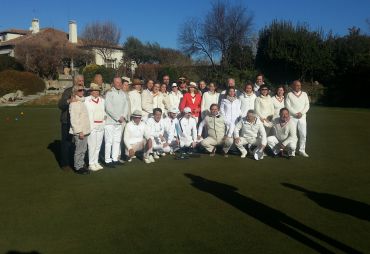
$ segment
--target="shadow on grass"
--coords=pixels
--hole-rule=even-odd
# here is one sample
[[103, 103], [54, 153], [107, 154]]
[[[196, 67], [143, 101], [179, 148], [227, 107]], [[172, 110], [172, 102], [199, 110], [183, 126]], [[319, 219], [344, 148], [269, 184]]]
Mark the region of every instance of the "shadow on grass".
[[23, 252], [11, 250], [11, 251], [6, 252], [6, 254], [39, 254], [41, 253], [37, 251]]
[[59, 168], [61, 165], [61, 141], [59, 140], [54, 140], [53, 142], [48, 145], [47, 149], [51, 151], [52, 152], [54, 156], [56, 161], [57, 161]]
[[[205, 178], [191, 174], [186, 173], [185, 176], [192, 180], [191, 185], [198, 190], [208, 193], [214, 196], [246, 214], [271, 227], [314, 250], [320, 253], [335, 253], [323, 246], [318, 242], [311, 239], [312, 238], [317, 238], [314, 240], [322, 241], [346, 253], [362, 253], [342, 243], [305, 225], [287, 215], [282, 212], [257, 201], [237, 193], [238, 189], [233, 186], [209, 180]], [[311, 238], [307, 237], [305, 234], [311, 236]]]
[[282, 183], [283, 186], [301, 192], [307, 197], [317, 204], [322, 207], [336, 212], [341, 213], [347, 214], [360, 219], [370, 221], [370, 207], [368, 204], [350, 199], [331, 194], [326, 193], [322, 193], [308, 190], [302, 187], [288, 183]]

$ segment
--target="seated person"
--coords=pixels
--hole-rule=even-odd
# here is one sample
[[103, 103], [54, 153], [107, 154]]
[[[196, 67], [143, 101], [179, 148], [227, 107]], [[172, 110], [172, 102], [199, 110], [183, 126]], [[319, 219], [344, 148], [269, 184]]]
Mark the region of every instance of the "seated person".
[[162, 118], [162, 109], [160, 108], [154, 108], [153, 111], [153, 116], [149, 118], [148, 119], [146, 123], [148, 128], [149, 134], [152, 141], [154, 157], [154, 159], [159, 159], [159, 155], [170, 152], [170, 147], [166, 140], [164, 136], [166, 125], [165, 121]]
[[254, 110], [248, 110], [246, 117], [241, 119], [236, 125], [234, 132], [235, 143], [236, 147], [240, 150], [241, 154], [241, 158], [245, 158], [248, 152], [244, 146], [248, 145], [249, 149], [252, 145], [256, 147], [253, 152], [253, 156], [256, 160], [263, 159], [263, 153], [265, 146], [266, 148], [267, 140], [265, 129], [261, 121], [257, 118]]
[[150, 137], [149, 132], [145, 123], [141, 121], [142, 117], [142, 111], [136, 110], [131, 115], [132, 121], [128, 122], [125, 128], [124, 133], [125, 152], [128, 157], [129, 163], [133, 157], [135, 157], [136, 152], [143, 151], [144, 153], [144, 162], [147, 163], [155, 162], [154, 158], [150, 154], [152, 150], [152, 141]]
[[[225, 121], [223, 116], [219, 114], [219, 108], [217, 104], [212, 104], [210, 107], [210, 114], [205, 117], [203, 121], [199, 124], [198, 131], [198, 140], [200, 140], [200, 145], [206, 149], [210, 154], [210, 156], [214, 156], [216, 151], [216, 145], [224, 145], [226, 138], [225, 131], [226, 133], [226, 126]], [[202, 140], [201, 139], [201, 135], [205, 126], [208, 136]]]
[[164, 135], [165, 139], [169, 145], [170, 147], [170, 155], [179, 149], [179, 139], [177, 129], [178, 126], [179, 128], [179, 122], [177, 118], [179, 111], [178, 107], [171, 107], [168, 112], [168, 117], [162, 120], [165, 122], [165, 130]]
[[284, 150], [288, 153], [288, 157], [290, 158], [295, 156], [295, 152], [297, 140], [296, 128], [295, 124], [291, 121], [288, 109], [286, 108], [282, 108], [279, 113], [280, 117], [274, 120], [272, 130], [272, 136], [267, 137], [267, 144], [271, 148], [275, 157], [279, 154], [283, 155]]

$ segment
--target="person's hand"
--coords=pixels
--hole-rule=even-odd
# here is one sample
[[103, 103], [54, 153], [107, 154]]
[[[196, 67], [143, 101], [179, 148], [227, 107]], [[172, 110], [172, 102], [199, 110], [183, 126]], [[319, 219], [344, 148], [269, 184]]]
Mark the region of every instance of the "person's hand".
[[225, 135], [224, 134], [223, 141], [226, 141], [228, 137], [229, 136]]
[[122, 115], [118, 121], [119, 123], [123, 123], [125, 120], [123, 116]]
[[260, 118], [261, 122], [263, 123], [267, 120], [265, 118]]
[[163, 142], [165, 142], [165, 138], [161, 135], [159, 135], [160, 140]]
[[264, 150], [266, 146], [264, 145], [260, 145], [259, 149], [263, 151]]
[[201, 138], [201, 135], [198, 135], [197, 138], [197, 140], [201, 140], [202, 136]]
[[296, 115], [296, 116], [299, 120], [302, 116], [302, 113], [298, 112]]
[[129, 149], [129, 157], [133, 157], [135, 154], [135, 153], [134, 149]]
[[240, 137], [236, 137], [238, 138], [235, 138], [235, 142], [236, 144], [240, 143], [241, 139], [240, 141]]
[[196, 142], [192, 142], [192, 148], [195, 148], [196, 146]]
[[79, 139], [82, 140], [84, 139], [84, 135], [83, 132], [80, 132], [79, 135]]
[[169, 146], [169, 144], [168, 143], [164, 143], [163, 146], [164, 148]]
[[178, 138], [176, 136], [175, 141], [178, 146], [180, 143]]
[[283, 151], [285, 148], [286, 147], [282, 144], [280, 144], [280, 147]]

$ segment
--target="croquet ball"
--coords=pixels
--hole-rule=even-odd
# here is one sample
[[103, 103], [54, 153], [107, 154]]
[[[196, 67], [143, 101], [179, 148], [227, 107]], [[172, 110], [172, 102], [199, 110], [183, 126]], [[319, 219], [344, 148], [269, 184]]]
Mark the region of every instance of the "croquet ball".
[[19, 113], [22, 115], [24, 115], [24, 112]]
[[16, 116], [15, 121], [18, 121], [18, 118]]

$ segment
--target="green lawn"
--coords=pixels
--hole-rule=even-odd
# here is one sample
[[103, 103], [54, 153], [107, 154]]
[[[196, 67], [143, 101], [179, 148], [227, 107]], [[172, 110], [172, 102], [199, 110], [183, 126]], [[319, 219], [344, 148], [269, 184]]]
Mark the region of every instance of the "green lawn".
[[370, 253], [370, 111], [332, 108], [312, 108], [308, 119], [309, 127], [307, 151], [312, 158], [298, 157], [292, 160], [267, 158], [259, 162], [232, 156], [226, 159], [218, 155], [212, 159], [205, 155], [200, 158], [178, 161], [168, 156], [153, 165], [136, 161], [116, 169], [107, 169], [85, 176], [60, 171], [53, 152], [49, 149], [59, 137], [59, 111], [55, 108], [18, 107], [0, 109], [0, 131], [1, 135], [0, 162], [0, 253], [17, 253], [9, 251], [43, 253], [252, 253], [314, 253], [321, 252], [344, 253], [359, 252]]

